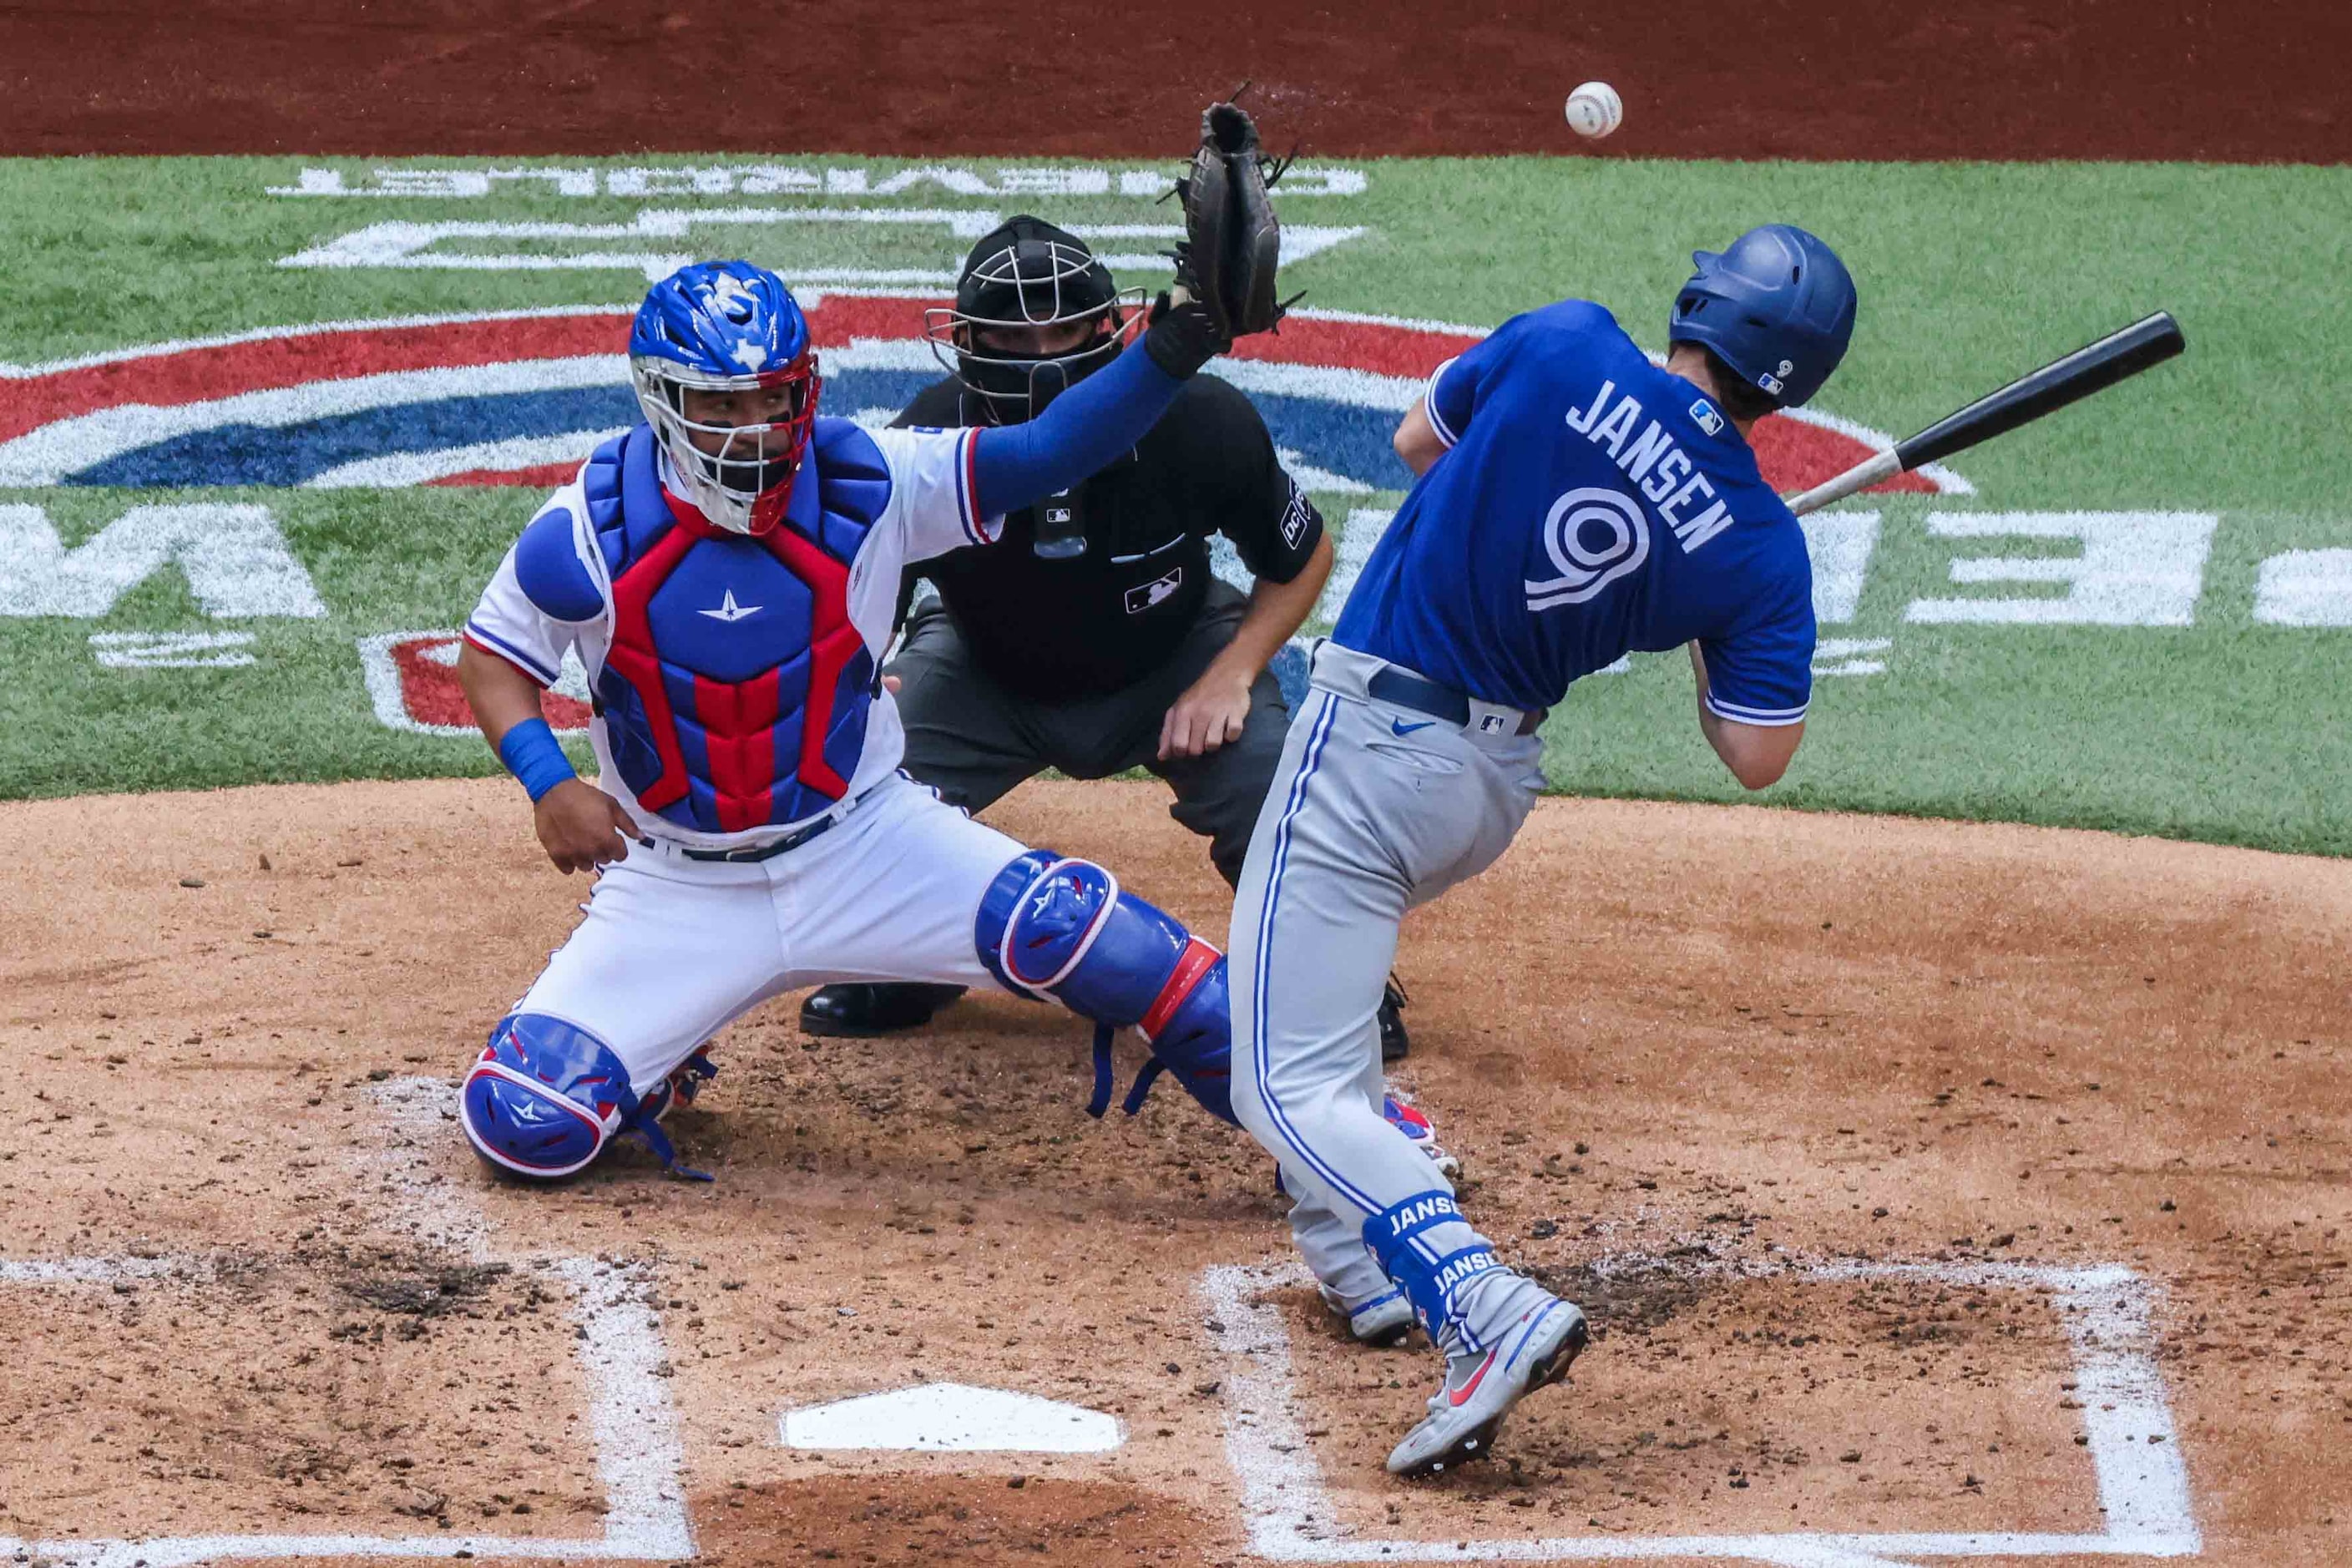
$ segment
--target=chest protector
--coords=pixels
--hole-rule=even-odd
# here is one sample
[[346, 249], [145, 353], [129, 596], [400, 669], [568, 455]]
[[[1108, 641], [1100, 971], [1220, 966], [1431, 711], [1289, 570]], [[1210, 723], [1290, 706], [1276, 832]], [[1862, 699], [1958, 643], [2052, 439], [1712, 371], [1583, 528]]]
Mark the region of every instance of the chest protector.
[[613, 638], [594, 693], [614, 765], [642, 807], [685, 829], [724, 834], [795, 823], [820, 814], [845, 795], [862, 753], [877, 668], [846, 606], [850, 563], [889, 500], [890, 478], [877, 446], [851, 421], [819, 419], [781, 524], [751, 537], [718, 530], [661, 487], [656, 438], [644, 425], [598, 447], [582, 476], [590, 521], [612, 584]]

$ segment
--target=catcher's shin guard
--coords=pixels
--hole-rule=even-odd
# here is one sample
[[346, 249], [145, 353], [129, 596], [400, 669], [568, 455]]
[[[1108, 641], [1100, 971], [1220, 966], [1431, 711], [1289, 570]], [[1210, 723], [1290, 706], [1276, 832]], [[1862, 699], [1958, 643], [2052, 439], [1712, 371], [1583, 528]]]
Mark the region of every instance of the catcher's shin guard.
[[1133, 1115], [1160, 1072], [1170, 1071], [1202, 1106], [1225, 1121], [1235, 1121], [1230, 1100], [1230, 1032], [1224, 957], [1173, 917], [1120, 888], [1109, 871], [1092, 862], [1034, 849], [1004, 867], [983, 897], [975, 927], [975, 943], [982, 962], [1012, 992], [1042, 999], [1050, 996], [1097, 1024], [1095, 1095], [1087, 1110], [1099, 1117], [1110, 1100], [1110, 1039], [1117, 1029], [1132, 1026], [1140, 1032], [1154, 1054], [1125, 1100], [1124, 1110]]

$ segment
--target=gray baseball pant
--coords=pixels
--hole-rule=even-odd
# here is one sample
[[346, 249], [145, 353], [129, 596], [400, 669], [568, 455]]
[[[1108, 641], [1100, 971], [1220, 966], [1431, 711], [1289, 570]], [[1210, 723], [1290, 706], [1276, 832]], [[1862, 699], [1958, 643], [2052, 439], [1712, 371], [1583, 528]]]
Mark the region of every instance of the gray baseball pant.
[[[1364, 1224], [1437, 1194], [1445, 1203], [1420, 1205], [1423, 1226], [1409, 1243], [1426, 1259], [1477, 1258], [1486, 1241], [1451, 1209], [1452, 1188], [1412, 1142], [1384, 1120], [1376, 1014], [1403, 913], [1486, 868], [1510, 843], [1543, 784], [1540, 739], [1515, 733], [1519, 714], [1476, 702], [1466, 727], [1370, 698], [1366, 685], [1383, 661], [1327, 642], [1317, 650], [1307, 699], [1296, 719], [1251, 842], [1234, 906], [1228, 965], [1233, 1009], [1233, 1104], [1242, 1122], [1280, 1162], [1286, 1188], [1298, 1198], [1292, 1228], [1317, 1273], [1328, 1281], [1340, 1268], [1380, 1282], [1392, 1277], [1369, 1250]], [[1452, 1331], [1470, 1350], [1524, 1307], [1517, 1276], [1497, 1268], [1446, 1299]]]
[[1128, 688], [1056, 704], [1028, 699], [1006, 690], [983, 671], [941, 602], [929, 599], [913, 609], [890, 673], [901, 678], [897, 705], [906, 731], [905, 768], [917, 781], [938, 789], [945, 800], [976, 814], [1050, 765], [1076, 778], [1098, 778], [1136, 767], [1145, 767], [1167, 781], [1175, 794], [1170, 815], [1183, 826], [1210, 839], [1212, 862], [1230, 885], [1239, 875], [1249, 834], [1277, 761], [1289, 715], [1277, 681], [1263, 671], [1253, 685], [1244, 734], [1202, 757], [1160, 759], [1156, 752], [1164, 714], [1230, 644], [1247, 609], [1247, 596], [1219, 580], [1212, 583], [1198, 619], [1169, 660]]

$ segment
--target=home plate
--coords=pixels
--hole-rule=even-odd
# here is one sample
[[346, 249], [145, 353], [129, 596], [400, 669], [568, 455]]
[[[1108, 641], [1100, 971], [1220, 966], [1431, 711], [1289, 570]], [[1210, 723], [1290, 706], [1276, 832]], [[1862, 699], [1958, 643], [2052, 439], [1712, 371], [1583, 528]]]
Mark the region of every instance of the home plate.
[[1088, 1453], [1115, 1450], [1122, 1440], [1119, 1422], [1108, 1415], [1034, 1395], [949, 1383], [935, 1383], [887, 1393], [866, 1395], [785, 1413], [781, 1421], [782, 1443], [792, 1448]]

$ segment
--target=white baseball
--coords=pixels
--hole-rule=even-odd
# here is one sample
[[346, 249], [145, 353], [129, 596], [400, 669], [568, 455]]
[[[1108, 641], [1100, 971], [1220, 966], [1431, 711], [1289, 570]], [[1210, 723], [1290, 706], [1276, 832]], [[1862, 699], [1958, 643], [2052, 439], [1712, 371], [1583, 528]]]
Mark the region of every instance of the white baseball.
[[1566, 100], [1565, 112], [1568, 122], [1573, 131], [1581, 137], [1597, 140], [1608, 136], [1619, 127], [1623, 118], [1622, 102], [1616, 89], [1605, 82], [1589, 81], [1575, 88]]

